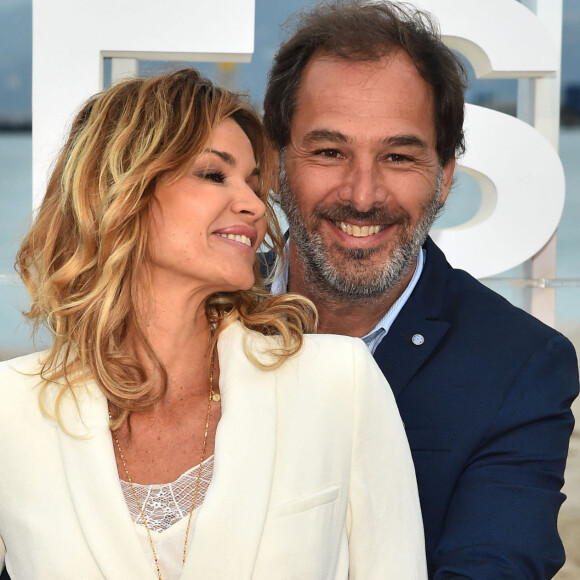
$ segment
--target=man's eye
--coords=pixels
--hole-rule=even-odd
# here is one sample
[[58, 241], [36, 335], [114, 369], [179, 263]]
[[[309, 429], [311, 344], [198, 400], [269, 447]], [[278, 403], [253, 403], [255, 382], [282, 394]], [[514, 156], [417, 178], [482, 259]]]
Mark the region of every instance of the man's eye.
[[322, 149], [314, 152], [315, 155], [324, 157], [333, 158], [340, 158], [344, 157], [341, 152], [335, 149]]
[[211, 171], [211, 170], [205, 172], [201, 175], [202, 179], [208, 180], [217, 183], [222, 183], [224, 182], [226, 177], [225, 174], [219, 171]]
[[391, 154], [387, 156], [387, 160], [397, 163], [401, 163], [410, 161], [409, 157], [405, 155], [394, 153], [396, 154]]

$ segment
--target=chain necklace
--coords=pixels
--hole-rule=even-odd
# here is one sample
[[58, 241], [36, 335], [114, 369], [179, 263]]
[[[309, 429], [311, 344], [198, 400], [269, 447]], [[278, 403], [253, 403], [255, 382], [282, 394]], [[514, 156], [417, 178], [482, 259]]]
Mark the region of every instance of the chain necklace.
[[[205, 427], [198, 473], [191, 506], [189, 513], [184, 542], [182, 565], [185, 564], [189, 536], [192, 518], [201, 478], [202, 464], [205, 457], [206, 445], [211, 414], [211, 406], [212, 401], [218, 402], [221, 398], [219, 393], [213, 391], [214, 354], [212, 352], [210, 367], [209, 393]], [[150, 529], [148, 525], [146, 517], [129, 473], [116, 431], [112, 431], [113, 435], [125, 473], [128, 482], [132, 491], [144, 525], [153, 556], [158, 579], [162, 580], [160, 565]], [[109, 420], [113, 419], [109, 412]]]

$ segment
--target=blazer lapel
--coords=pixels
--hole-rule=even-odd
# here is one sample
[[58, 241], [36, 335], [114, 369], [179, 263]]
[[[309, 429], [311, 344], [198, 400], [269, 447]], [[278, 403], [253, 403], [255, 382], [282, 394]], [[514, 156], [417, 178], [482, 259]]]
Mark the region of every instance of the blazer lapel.
[[[193, 526], [189, 553], [182, 574], [183, 578], [214, 580], [229, 578], [240, 580], [251, 578], [267, 514], [273, 474], [276, 440], [275, 434], [276, 422], [276, 373], [258, 370], [245, 356], [243, 344], [244, 336], [253, 337], [257, 342], [264, 341], [260, 334], [246, 332], [239, 323], [235, 323], [221, 333], [218, 343], [218, 353], [220, 364], [220, 389], [222, 397], [222, 415], [216, 434], [214, 471], [211, 484]], [[255, 344], [251, 350], [258, 353], [260, 346]]]
[[[218, 354], [220, 362], [220, 389], [222, 396], [222, 415], [216, 435], [214, 471], [211, 484], [190, 532], [189, 551], [181, 578], [212, 580], [231, 578], [242, 580], [251, 578], [267, 514], [274, 466], [276, 415], [276, 372], [264, 372], [253, 366], [244, 354], [243, 339], [245, 332], [238, 322], [223, 331], [218, 343]], [[157, 576], [142, 548], [132, 522], [120, 487], [108, 421], [106, 400], [96, 385], [92, 383], [77, 396], [80, 417], [73, 400], [68, 400], [63, 414], [67, 417], [67, 429], [82, 437], [74, 438], [58, 429], [64, 467], [75, 511], [87, 543], [105, 578], [112, 580], [135, 578], [155, 580]]]
[[94, 383], [89, 383], [86, 389], [80, 392], [77, 397], [78, 407], [70, 397], [66, 402], [63, 416], [67, 418], [66, 426], [73, 433], [82, 437], [73, 437], [58, 429], [63, 463], [74, 508], [87, 543], [105, 578], [109, 580], [125, 580], [129, 578], [156, 579], [157, 575], [149, 563], [141, 546], [123, 496], [118, 477], [108, 420], [106, 399]]
[[[446, 273], [450, 267], [440, 249], [428, 238], [425, 244], [426, 254], [426, 263], [420, 279], [411, 296], [395, 320], [387, 335], [379, 345], [374, 356], [397, 398], [404, 388], [427, 360], [448, 331], [451, 325], [442, 315], [441, 309], [446, 287]], [[397, 356], [392, 355], [396, 352]]]
[[[396, 398], [400, 393], [429, 357], [446, 333], [450, 326], [448, 322], [433, 321], [427, 320], [416, 315], [407, 316], [405, 324], [393, 325], [385, 338], [378, 346], [374, 356], [390, 385]], [[398, 356], [392, 356], [395, 351]]]

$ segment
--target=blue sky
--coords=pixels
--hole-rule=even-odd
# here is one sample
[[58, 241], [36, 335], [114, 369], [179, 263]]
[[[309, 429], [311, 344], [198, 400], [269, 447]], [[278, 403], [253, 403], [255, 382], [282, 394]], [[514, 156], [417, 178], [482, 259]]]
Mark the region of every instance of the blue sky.
[[[32, 0], [0, 0], [0, 118], [8, 116], [30, 117], [31, 101], [32, 20]], [[256, 51], [251, 63], [239, 66], [238, 77], [239, 88], [249, 91], [259, 104], [264, 91], [266, 76], [270, 61], [283, 34], [280, 24], [291, 14], [306, 4], [312, 4], [312, 1], [296, 0], [256, 0]], [[564, 0], [562, 76], [562, 86], [580, 83], [580, 0]], [[484, 81], [474, 80], [467, 97], [477, 101], [477, 94], [491, 95], [500, 100], [515, 99], [517, 81]], [[211, 70], [205, 65], [206, 72], [211, 75]]]

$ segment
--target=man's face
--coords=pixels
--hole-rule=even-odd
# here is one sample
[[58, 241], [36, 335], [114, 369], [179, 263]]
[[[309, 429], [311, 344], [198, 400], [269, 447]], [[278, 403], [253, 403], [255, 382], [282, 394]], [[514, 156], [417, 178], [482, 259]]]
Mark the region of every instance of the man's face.
[[353, 62], [327, 55], [315, 56], [306, 66], [297, 96], [297, 106], [291, 125], [291, 137], [281, 163], [281, 201], [290, 225], [291, 238], [304, 266], [307, 282], [341, 300], [374, 297], [406, 285], [411, 276], [418, 252], [441, 206], [447, 197], [453, 174], [454, 161], [440, 168], [436, 148], [432, 92], [406, 53], [399, 52], [375, 62]]

